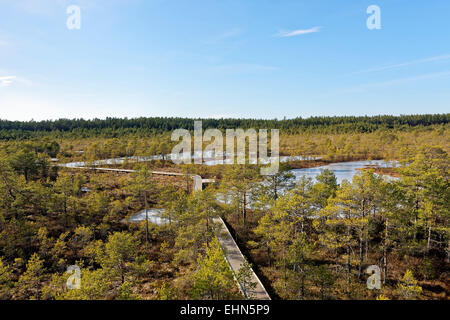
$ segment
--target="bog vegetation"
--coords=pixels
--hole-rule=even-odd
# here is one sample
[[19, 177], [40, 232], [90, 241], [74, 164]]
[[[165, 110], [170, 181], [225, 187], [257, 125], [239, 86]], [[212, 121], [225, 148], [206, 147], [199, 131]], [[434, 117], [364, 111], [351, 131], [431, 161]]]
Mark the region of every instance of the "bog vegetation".
[[[321, 160], [286, 163], [276, 176], [260, 177], [258, 168], [251, 165], [197, 166], [191, 165], [175, 166], [166, 157], [174, 143], [170, 139], [171, 130], [178, 128], [194, 129], [191, 119], [144, 118], [140, 119], [66, 120], [39, 122], [0, 122], [0, 299], [244, 299], [234, 279], [252, 289], [250, 267], [254, 269], [274, 299], [448, 299], [450, 255], [449, 119], [446, 115], [317, 118], [285, 120], [204, 120], [203, 128], [281, 128], [280, 154], [318, 156]], [[333, 172], [325, 170], [314, 180], [304, 178], [296, 181], [289, 169], [314, 166], [332, 162], [363, 159], [398, 160], [401, 166], [387, 171], [399, 179], [384, 179], [377, 168], [362, 170], [351, 180], [338, 184]], [[133, 173], [105, 172], [57, 167], [56, 163], [151, 155], [161, 155], [160, 160], [145, 162], [126, 161], [119, 166], [137, 170]], [[219, 216], [226, 221], [248, 261], [239, 274], [232, 274], [216, 236], [218, 227], [215, 222]], [[163, 217], [171, 222], [163, 225], [126, 222], [129, 215], [152, 207], [165, 209]], [[381, 290], [368, 290], [366, 283], [369, 276], [365, 271], [372, 264], [381, 268]], [[201, 192], [193, 192], [188, 174], [195, 174], [218, 181]], [[81, 270], [81, 289], [67, 289], [67, 267], [77, 265]], [[155, 176], [150, 172], [155, 169], [173, 171], [187, 174], [179, 177]]]

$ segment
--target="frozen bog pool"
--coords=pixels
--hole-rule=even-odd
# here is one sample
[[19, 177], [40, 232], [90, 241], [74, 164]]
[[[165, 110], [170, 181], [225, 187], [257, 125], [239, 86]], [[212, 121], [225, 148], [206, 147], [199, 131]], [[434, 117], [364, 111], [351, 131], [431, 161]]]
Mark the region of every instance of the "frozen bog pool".
[[[381, 160], [373, 160], [369, 161], [359, 161], [345, 162], [335, 163], [323, 166], [312, 168], [299, 169], [295, 169], [290, 171], [296, 176], [296, 179], [300, 179], [302, 176], [309, 177], [314, 179], [320, 174], [322, 170], [328, 169], [334, 173], [336, 177], [339, 184], [345, 179], [351, 181], [359, 169], [372, 166], [381, 167], [394, 167], [398, 166], [398, 163], [394, 161], [392, 162]], [[392, 177], [387, 178], [391, 179]]]
[[[359, 161], [335, 163], [323, 166], [313, 168], [297, 169], [290, 170], [295, 176], [296, 180], [300, 179], [304, 176], [314, 179], [325, 169], [328, 169], [336, 175], [337, 181], [340, 185], [344, 179], [351, 181], [354, 175], [358, 173], [358, 169], [371, 166], [382, 167], [396, 167], [400, 165], [395, 161], [391, 162], [382, 160], [373, 160], [371, 161]], [[152, 208], [147, 210], [149, 222], [159, 225], [164, 225], [170, 223], [170, 221], [163, 217], [164, 212], [164, 208]], [[145, 220], [146, 215], [144, 210], [134, 214], [126, 220], [127, 222], [138, 223]], [[222, 203], [226, 203], [230, 200], [229, 196], [225, 197], [225, 194], [217, 194], [217, 200]], [[387, 179], [396, 179], [392, 177], [383, 176]], [[252, 195], [248, 195], [249, 203]], [[284, 190], [280, 190], [281, 194]]]
[[[164, 225], [169, 223], [170, 221], [167, 219], [162, 217], [164, 213], [164, 209], [159, 209], [154, 208], [150, 209], [147, 209], [148, 221], [157, 225]], [[146, 217], [146, 214], [145, 210], [143, 210], [139, 212], [134, 214], [129, 218], [126, 220], [127, 222], [138, 223], [138, 222], [145, 221]]]

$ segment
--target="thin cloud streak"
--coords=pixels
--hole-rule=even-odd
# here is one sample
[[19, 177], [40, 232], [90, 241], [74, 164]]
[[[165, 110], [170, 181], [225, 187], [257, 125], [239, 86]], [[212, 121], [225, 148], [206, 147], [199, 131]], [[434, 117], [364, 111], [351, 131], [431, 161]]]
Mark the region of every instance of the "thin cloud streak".
[[53, 16], [60, 15], [62, 10], [64, 10], [70, 5], [74, 4], [80, 7], [84, 10], [89, 9], [95, 9], [104, 8], [105, 6], [118, 5], [132, 5], [139, 2], [141, 0], [111, 0], [107, 1], [101, 0], [78, 0], [74, 2], [73, 0], [16, 0], [13, 1], [9, 0], [0, 0], [0, 6], [7, 6], [15, 8], [27, 13], [28, 14], [46, 16]]
[[322, 27], [312, 27], [314, 28], [306, 29], [302, 29], [290, 31], [281, 31], [276, 35], [279, 37], [291, 37], [296, 36], [303, 35], [307, 34], [320, 32], [320, 31]]
[[228, 64], [226, 65], [218, 65], [211, 68], [211, 70], [216, 71], [214, 72], [235, 73], [249, 73], [267, 71], [275, 71], [279, 69], [279, 68], [271, 66], [262, 65], [256, 64]]
[[450, 60], [450, 54], [446, 54], [448, 55], [444, 55], [426, 58], [407, 62], [403, 63], [396, 64], [379, 67], [369, 69], [355, 72], [351, 74], [359, 74], [376, 72], [388, 70], [393, 69], [400, 68], [408, 66], [421, 64], [435, 62], [445, 61]]
[[0, 77], [0, 87], [6, 87], [12, 84], [14, 82], [12, 81], [16, 79], [16, 76], [2, 76], [4, 77]]
[[229, 30], [223, 33], [217, 37], [218, 40], [230, 38], [237, 36], [239, 36], [242, 32], [243, 31], [239, 28], [235, 28], [230, 30]]
[[242, 30], [239, 28], [233, 28], [215, 36], [205, 41], [208, 44], [217, 44], [223, 41], [230, 39], [235, 38], [241, 35], [242, 34]]
[[431, 80], [450, 76], [450, 71], [446, 71], [442, 72], [430, 73], [416, 76], [397, 79], [387, 81], [364, 84], [357, 86], [339, 91], [341, 93], [349, 93], [362, 92], [370, 89], [389, 86], [406, 84], [410, 82], [420, 81], [427, 80]]

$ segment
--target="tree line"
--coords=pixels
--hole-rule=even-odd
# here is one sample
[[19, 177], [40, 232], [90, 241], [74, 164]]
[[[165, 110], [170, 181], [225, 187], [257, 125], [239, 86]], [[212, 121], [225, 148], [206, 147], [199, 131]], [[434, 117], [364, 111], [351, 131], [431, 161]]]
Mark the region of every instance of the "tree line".
[[147, 135], [170, 132], [180, 128], [193, 130], [194, 120], [203, 120], [203, 128], [231, 129], [235, 128], [280, 129], [282, 133], [293, 134], [305, 132], [326, 133], [343, 133], [356, 132], [363, 133], [389, 129], [406, 129], [419, 126], [446, 125], [449, 123], [450, 114], [427, 114], [425, 115], [411, 115], [391, 116], [387, 115], [373, 116], [347, 116], [298, 118], [281, 120], [275, 119], [270, 120], [254, 119], [200, 119], [155, 117], [151, 118], [112, 118], [87, 120], [81, 119], [65, 119], [41, 121], [31, 121], [25, 122], [0, 120], [0, 139], [21, 139], [39, 136], [45, 134], [51, 134], [55, 136], [90, 137], [94, 136], [115, 137], [127, 134], [136, 134]]

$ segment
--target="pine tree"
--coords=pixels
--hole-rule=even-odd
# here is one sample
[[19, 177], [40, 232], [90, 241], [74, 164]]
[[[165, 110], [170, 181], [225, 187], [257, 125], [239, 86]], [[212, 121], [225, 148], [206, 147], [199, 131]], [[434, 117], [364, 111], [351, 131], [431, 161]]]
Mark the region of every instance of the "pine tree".
[[[247, 216], [248, 208], [252, 201], [251, 195], [257, 184], [261, 179], [259, 172], [257, 167], [246, 164], [244, 165], [229, 165], [225, 167], [221, 183], [220, 190], [226, 200], [227, 204], [231, 205], [238, 216], [241, 214], [243, 226], [246, 227]], [[229, 204], [228, 199], [231, 200]]]
[[203, 257], [200, 253], [197, 260], [197, 269], [193, 275], [193, 283], [192, 292], [194, 298], [206, 298], [216, 300], [230, 298], [232, 290], [235, 286], [232, 273], [217, 239], [214, 239], [206, 248], [206, 253]]
[[0, 300], [5, 300], [9, 299], [12, 295], [13, 281], [13, 276], [12, 269], [9, 265], [5, 263], [1, 257], [0, 258]]
[[132, 287], [132, 283], [125, 281], [121, 286], [117, 288], [117, 293], [116, 300], [141, 300], [141, 298], [140, 296], [133, 293]]
[[335, 278], [332, 273], [328, 270], [326, 266], [322, 265], [320, 266], [314, 267], [312, 271], [313, 275], [313, 281], [315, 285], [319, 287], [320, 299], [323, 300], [330, 298], [331, 293], [331, 289], [333, 285], [335, 282]]
[[144, 207], [146, 217], [145, 224], [146, 237], [146, 241], [149, 242], [150, 238], [149, 237], [149, 223], [148, 219], [149, 195], [152, 190], [154, 192], [156, 187], [154, 182], [152, 179], [152, 174], [150, 170], [144, 165], [140, 165], [135, 173], [132, 174], [133, 182], [129, 185], [129, 189], [133, 192], [135, 192], [137, 197], [140, 198], [141, 202]]
[[132, 263], [136, 260], [139, 243], [136, 237], [126, 232], [116, 232], [109, 236], [105, 247], [104, 254], [101, 258], [101, 265], [108, 273], [108, 275], [112, 280], [119, 279], [121, 284], [125, 282], [127, 273], [132, 267]]
[[280, 166], [278, 172], [272, 175], [266, 176], [263, 183], [262, 183], [256, 188], [255, 193], [261, 197], [260, 201], [266, 203], [272, 201], [276, 201], [283, 192], [292, 188], [295, 184], [295, 176], [284, 163], [280, 163]]
[[422, 287], [419, 286], [417, 281], [414, 277], [411, 270], [408, 269], [405, 273], [403, 277], [397, 287], [397, 294], [403, 299], [408, 300], [412, 300], [418, 297], [419, 297], [422, 292]]
[[[218, 229], [216, 218], [220, 216], [220, 208], [216, 200], [215, 191], [209, 188], [201, 192], [197, 192], [187, 197], [182, 197], [181, 201], [183, 206], [176, 210], [175, 225], [176, 238], [175, 239], [175, 247], [178, 251], [175, 256], [175, 261], [180, 262], [189, 262], [194, 261], [200, 252], [204, 251], [205, 247], [204, 244], [208, 245], [211, 240], [215, 235]], [[182, 208], [184, 210], [177, 210]]]
[[241, 286], [241, 287], [245, 294], [247, 300], [248, 299], [253, 299], [255, 294], [251, 291], [253, 291], [257, 288], [257, 283], [253, 281], [253, 273], [252, 266], [248, 261], [248, 260], [244, 258], [244, 262], [240, 267], [236, 275], [237, 280]]
[[177, 290], [173, 287], [164, 282], [161, 286], [157, 291], [156, 298], [156, 300], [175, 300], [178, 298], [178, 294]]
[[22, 299], [32, 299], [30, 300], [40, 299], [41, 288], [42, 284], [41, 282], [43, 277], [44, 269], [43, 265], [44, 261], [40, 259], [38, 255], [35, 252], [28, 261], [26, 266], [26, 270], [20, 277], [17, 286], [17, 295]]

